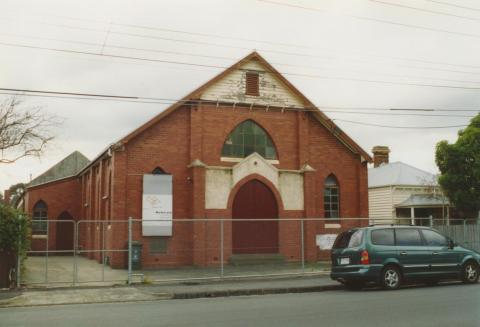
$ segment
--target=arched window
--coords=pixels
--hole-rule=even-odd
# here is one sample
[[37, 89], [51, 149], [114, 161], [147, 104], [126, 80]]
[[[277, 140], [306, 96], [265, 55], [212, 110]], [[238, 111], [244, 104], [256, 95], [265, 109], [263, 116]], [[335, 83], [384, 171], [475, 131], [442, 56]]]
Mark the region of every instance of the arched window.
[[326, 218], [339, 218], [339, 188], [337, 180], [334, 175], [330, 175], [325, 179], [324, 186], [324, 210]]
[[240, 124], [230, 133], [225, 142], [222, 149], [222, 156], [225, 157], [244, 158], [255, 152], [267, 159], [277, 159], [277, 155], [276, 150], [271, 139], [264, 129], [251, 120], [246, 120]]
[[167, 174], [162, 168], [158, 167], [156, 167], [152, 172], [152, 174], [157, 175]]
[[45, 234], [47, 233], [48, 225], [48, 209], [46, 204], [43, 200], [39, 200], [35, 205], [33, 209], [32, 224], [32, 233], [35, 234]]

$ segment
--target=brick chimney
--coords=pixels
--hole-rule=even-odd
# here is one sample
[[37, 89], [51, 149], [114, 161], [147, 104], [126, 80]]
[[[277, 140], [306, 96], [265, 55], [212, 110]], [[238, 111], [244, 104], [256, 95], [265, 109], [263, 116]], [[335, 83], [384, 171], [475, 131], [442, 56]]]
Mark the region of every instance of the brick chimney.
[[389, 162], [389, 155], [390, 149], [386, 146], [374, 146], [372, 150], [373, 155], [374, 167], [374, 168], [378, 167], [383, 164], [388, 164]]

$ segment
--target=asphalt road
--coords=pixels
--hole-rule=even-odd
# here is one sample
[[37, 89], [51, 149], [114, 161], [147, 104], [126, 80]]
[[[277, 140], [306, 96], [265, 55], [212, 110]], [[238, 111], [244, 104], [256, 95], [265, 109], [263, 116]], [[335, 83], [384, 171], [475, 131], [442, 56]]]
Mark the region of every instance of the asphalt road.
[[169, 300], [146, 302], [86, 305], [65, 305], [61, 306], [10, 308], [0, 309], [0, 326], [46, 326], [50, 327], [69, 326], [276, 326], [376, 326], [380, 327], [391, 326], [463, 326], [480, 327], [480, 284], [472, 285], [455, 284], [430, 287], [416, 287], [393, 291], [372, 290], [356, 291], [332, 291], [316, 293], [292, 294], [185, 300]]

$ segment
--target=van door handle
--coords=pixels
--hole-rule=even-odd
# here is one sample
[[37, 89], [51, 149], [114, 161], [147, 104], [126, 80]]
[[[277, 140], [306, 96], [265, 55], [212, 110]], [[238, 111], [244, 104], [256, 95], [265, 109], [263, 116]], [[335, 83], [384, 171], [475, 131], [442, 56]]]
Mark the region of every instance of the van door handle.
[[440, 253], [437, 252], [433, 252], [432, 255], [438, 255]]
[[407, 252], [403, 251], [399, 254], [402, 255], [407, 255]]

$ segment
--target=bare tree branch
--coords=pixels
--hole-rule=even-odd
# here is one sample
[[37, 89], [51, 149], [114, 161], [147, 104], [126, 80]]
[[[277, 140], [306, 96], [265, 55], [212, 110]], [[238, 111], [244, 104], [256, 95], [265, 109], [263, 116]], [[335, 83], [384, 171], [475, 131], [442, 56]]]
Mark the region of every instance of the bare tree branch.
[[11, 96], [0, 103], [0, 163], [12, 163], [22, 158], [29, 156], [40, 156], [43, 152], [47, 144], [54, 139], [53, 129], [58, 126], [61, 122], [57, 116], [44, 113], [40, 107], [25, 109], [21, 107], [23, 100], [15, 96]]

